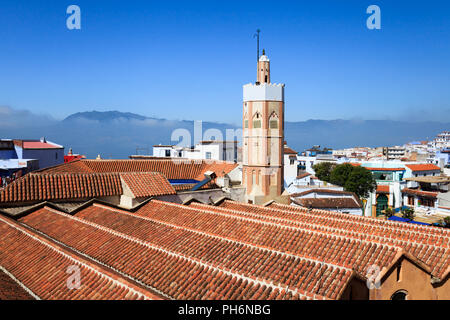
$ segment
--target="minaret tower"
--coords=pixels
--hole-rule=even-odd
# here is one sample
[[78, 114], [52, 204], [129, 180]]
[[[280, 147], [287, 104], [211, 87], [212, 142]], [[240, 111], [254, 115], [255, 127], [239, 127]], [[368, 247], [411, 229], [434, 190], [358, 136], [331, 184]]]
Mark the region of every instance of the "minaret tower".
[[271, 84], [270, 79], [270, 62], [263, 49], [263, 54], [259, 57], [257, 65], [257, 80], [255, 84], [243, 85], [243, 184], [246, 188], [246, 201], [250, 203], [261, 204], [271, 200], [281, 199], [284, 184], [283, 169], [284, 114], [284, 84]]

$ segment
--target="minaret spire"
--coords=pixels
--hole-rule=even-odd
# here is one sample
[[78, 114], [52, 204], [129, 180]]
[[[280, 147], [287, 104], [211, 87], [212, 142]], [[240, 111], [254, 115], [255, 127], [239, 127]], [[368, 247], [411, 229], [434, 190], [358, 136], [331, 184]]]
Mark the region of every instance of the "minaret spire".
[[262, 54], [259, 58], [257, 65], [257, 84], [268, 83], [270, 83], [270, 61], [266, 55], [265, 56], [265, 51], [263, 48]]

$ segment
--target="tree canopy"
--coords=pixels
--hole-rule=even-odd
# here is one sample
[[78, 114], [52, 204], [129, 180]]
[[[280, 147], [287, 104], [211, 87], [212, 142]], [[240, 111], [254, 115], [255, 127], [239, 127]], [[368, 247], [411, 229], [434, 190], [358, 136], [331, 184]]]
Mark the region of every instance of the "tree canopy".
[[352, 172], [348, 175], [348, 179], [346, 181], [343, 188], [347, 191], [353, 192], [362, 198], [368, 198], [370, 193], [376, 190], [376, 182], [371, 172], [367, 169], [363, 167], [358, 166], [353, 168]]
[[365, 168], [360, 166], [353, 166], [349, 163], [336, 165], [330, 162], [324, 162], [314, 165], [315, 174], [320, 180], [344, 187], [344, 191], [354, 192], [359, 198], [367, 198], [371, 192], [373, 192], [376, 188], [376, 182], [371, 172]]
[[313, 168], [315, 172], [315, 176], [320, 180], [330, 182], [330, 177], [331, 173], [335, 166], [336, 165], [330, 162], [320, 162], [322, 163], [315, 164], [313, 167]]

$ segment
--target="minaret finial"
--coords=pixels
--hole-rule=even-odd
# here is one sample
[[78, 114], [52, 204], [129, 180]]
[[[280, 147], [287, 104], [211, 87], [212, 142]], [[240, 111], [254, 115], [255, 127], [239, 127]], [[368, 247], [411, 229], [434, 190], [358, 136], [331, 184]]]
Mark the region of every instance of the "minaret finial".
[[262, 55], [265, 55], [265, 49], [262, 50]]

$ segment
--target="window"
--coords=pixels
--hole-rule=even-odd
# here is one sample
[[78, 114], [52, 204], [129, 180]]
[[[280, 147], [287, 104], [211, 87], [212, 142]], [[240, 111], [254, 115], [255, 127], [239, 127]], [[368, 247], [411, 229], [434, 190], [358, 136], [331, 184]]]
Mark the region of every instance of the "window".
[[253, 118], [253, 128], [261, 128], [261, 116], [258, 111], [257, 113], [256, 111], [256, 113]]
[[248, 120], [244, 120], [244, 128], [248, 128]]
[[435, 206], [435, 200], [433, 199], [422, 197], [424, 198], [419, 198], [420, 202], [420, 203], [422, 206], [433, 207]]
[[407, 292], [404, 290], [400, 290], [396, 292], [391, 296], [391, 300], [406, 300], [407, 296]]
[[278, 129], [278, 117], [276, 113], [274, 112], [272, 112], [269, 118], [269, 128], [272, 129]]
[[55, 159], [58, 159], [58, 153], [55, 154]]
[[170, 157], [170, 150], [165, 150], [165, 157]]
[[278, 120], [271, 120], [270, 119], [269, 124], [270, 129], [278, 129]]
[[408, 205], [413, 206], [414, 206], [415, 200], [414, 202], [414, 197], [412, 196], [408, 196]]
[[212, 157], [211, 153], [212, 152], [206, 152], [206, 159], [211, 159], [211, 155]]

